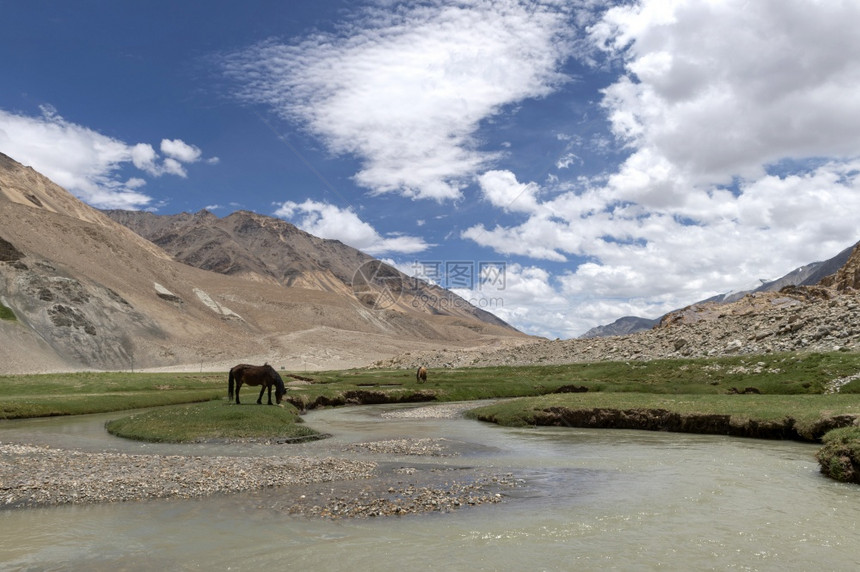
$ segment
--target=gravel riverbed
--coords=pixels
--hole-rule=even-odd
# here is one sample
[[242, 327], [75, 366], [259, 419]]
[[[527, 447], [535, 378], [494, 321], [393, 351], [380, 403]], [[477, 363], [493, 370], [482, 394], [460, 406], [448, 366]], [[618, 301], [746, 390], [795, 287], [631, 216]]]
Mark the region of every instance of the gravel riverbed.
[[[278, 508], [289, 513], [333, 518], [348, 517], [372, 517], [448, 511], [458, 508], [503, 501], [504, 491], [523, 483], [511, 474], [495, 474], [417, 464], [403, 464], [335, 456], [324, 458], [295, 456], [273, 457], [132, 454], [108, 452], [90, 452], [19, 443], [0, 443], [0, 510], [70, 504], [124, 502], [151, 499], [204, 497], [211, 495], [272, 490]], [[443, 439], [414, 439], [405, 438], [348, 445], [339, 452], [354, 455], [393, 455], [419, 458], [453, 456]], [[460, 404], [434, 406], [391, 412], [385, 415], [435, 418], [460, 415], [468, 406]]]
[[298, 457], [235, 457], [213, 456], [151, 455], [113, 453], [96, 453], [21, 444], [0, 444], [0, 502], [7, 508], [123, 501], [157, 498], [190, 498], [222, 493], [239, 492], [268, 487], [279, 487], [297, 484], [371, 478], [375, 473], [377, 463], [340, 459], [314, 459]]

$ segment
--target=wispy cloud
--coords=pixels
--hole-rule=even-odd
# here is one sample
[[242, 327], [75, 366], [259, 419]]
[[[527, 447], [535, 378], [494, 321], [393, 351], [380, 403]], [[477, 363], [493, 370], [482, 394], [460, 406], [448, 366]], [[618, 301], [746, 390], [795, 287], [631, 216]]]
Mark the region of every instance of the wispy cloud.
[[275, 211], [275, 215], [291, 221], [303, 230], [318, 237], [338, 240], [369, 254], [378, 255], [391, 253], [410, 254], [422, 252], [430, 247], [422, 238], [404, 235], [383, 236], [349, 208], [343, 209], [331, 204], [309, 200], [299, 203], [289, 201], [285, 202]]
[[522, 100], [545, 96], [567, 79], [558, 73], [559, 64], [568, 56], [571, 28], [566, 3], [512, 0], [443, 2], [438, 0], [377, 10], [366, 8], [337, 34], [316, 34], [291, 44], [270, 40], [229, 55], [224, 60], [225, 72], [239, 83], [238, 94], [245, 101], [265, 104], [282, 117], [299, 123], [322, 140], [333, 153], [354, 155], [363, 162], [355, 182], [375, 193], [398, 193], [407, 197], [443, 200], [460, 198], [462, 188], [497, 158], [497, 153], [481, 150], [474, 137], [480, 123]]
[[166, 156], [160, 156], [151, 145], [146, 143], [130, 144], [102, 134], [95, 130], [66, 120], [50, 106], [42, 106], [40, 116], [28, 116], [0, 110], [0, 150], [22, 163], [31, 166], [94, 207], [135, 209], [144, 208], [152, 204], [152, 198], [140, 190], [145, 184], [145, 180], [136, 176], [123, 178], [121, 171], [129, 164], [148, 175], [157, 177], [166, 174], [187, 177], [185, 165], [200, 160], [202, 153], [199, 149], [178, 139], [161, 141], [161, 151]]

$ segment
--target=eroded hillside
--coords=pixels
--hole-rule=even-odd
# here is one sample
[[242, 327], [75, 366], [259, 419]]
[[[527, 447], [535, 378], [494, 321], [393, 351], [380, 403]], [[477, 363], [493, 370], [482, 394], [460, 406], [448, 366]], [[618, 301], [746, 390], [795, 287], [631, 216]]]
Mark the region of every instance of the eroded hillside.
[[[468, 312], [452, 315], [370, 304], [359, 299], [352, 290], [315, 288], [252, 276], [245, 271], [230, 275], [193, 267], [176, 260], [156, 245], [81, 202], [40, 174], [0, 153], [0, 301], [14, 318], [0, 320], [0, 373], [79, 369], [120, 369], [166, 367], [225, 369], [239, 361], [268, 362], [290, 369], [313, 369], [356, 366], [401, 352], [438, 347], [475, 346], [524, 336], [498, 320], [485, 321]], [[385, 289], [367, 292], [374, 297]]]

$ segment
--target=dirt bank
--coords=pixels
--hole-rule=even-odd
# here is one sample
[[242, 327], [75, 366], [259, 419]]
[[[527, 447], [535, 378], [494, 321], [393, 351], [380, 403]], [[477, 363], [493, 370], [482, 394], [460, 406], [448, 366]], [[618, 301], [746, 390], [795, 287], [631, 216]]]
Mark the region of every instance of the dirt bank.
[[[677, 432], [771, 439], [786, 439], [817, 443], [829, 430], [853, 425], [857, 418], [852, 415], [840, 415], [821, 420], [808, 430], [800, 430], [793, 418], [787, 417], [778, 421], [737, 420], [728, 415], [702, 414], [684, 414], [661, 409], [628, 409], [624, 410], [600, 408], [577, 409], [556, 406], [529, 412], [522, 420], [525, 424], [533, 425], [589, 428], [603, 428]], [[497, 423], [498, 421], [493, 414], [478, 414], [474, 417], [482, 421]]]

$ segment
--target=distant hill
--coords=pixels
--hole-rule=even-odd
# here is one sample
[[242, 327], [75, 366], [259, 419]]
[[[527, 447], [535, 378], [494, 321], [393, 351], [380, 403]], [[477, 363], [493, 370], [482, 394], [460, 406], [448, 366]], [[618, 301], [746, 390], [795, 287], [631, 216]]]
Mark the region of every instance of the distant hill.
[[598, 326], [589, 330], [579, 337], [585, 339], [590, 338], [611, 336], [624, 335], [652, 328], [659, 323], [659, 319], [650, 319], [632, 316], [625, 316], [608, 325]]
[[[207, 212], [184, 216], [189, 226], [175, 219], [177, 243], [185, 247], [176, 257], [98, 210], [91, 208], [37, 172], [0, 153], [0, 373], [93, 369], [187, 368], [226, 369], [239, 361], [266, 362], [289, 369], [329, 369], [360, 366], [402, 352], [447, 347], [473, 347], [529, 339], [509, 325], [446, 291], [412, 281], [394, 269], [341, 243], [314, 238], [282, 221], [244, 212], [221, 220]], [[139, 217], [154, 226], [164, 222], [152, 215]], [[409, 296], [417, 293], [428, 294], [416, 305]], [[182, 262], [183, 257], [200, 261], [200, 268]]]
[[[754, 289], [718, 295], [701, 301], [691, 305], [690, 308], [698, 307], [707, 304], [729, 304], [737, 301], [752, 293], [777, 292], [788, 286], [813, 286], [825, 281], [842, 269], [849, 261], [852, 254], [860, 242], [841, 251], [833, 257], [824, 261], [814, 262], [802, 266], [775, 280], [766, 282]], [[625, 335], [651, 329], [660, 323], [666, 316], [684, 310], [680, 309], [655, 319], [630, 316], [623, 317], [610, 324], [593, 327], [579, 338], [588, 338]]]

